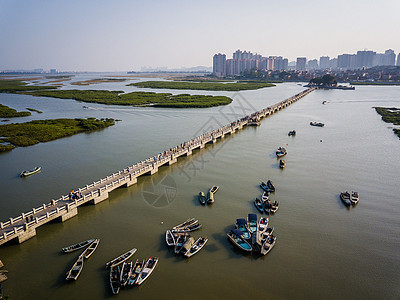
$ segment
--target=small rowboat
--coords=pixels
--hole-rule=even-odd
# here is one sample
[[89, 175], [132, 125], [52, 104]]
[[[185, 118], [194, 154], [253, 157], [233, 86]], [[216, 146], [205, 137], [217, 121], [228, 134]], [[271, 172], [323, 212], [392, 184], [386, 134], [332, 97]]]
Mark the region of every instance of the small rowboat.
[[254, 234], [252, 233], [257, 232], [257, 215], [255, 214], [248, 214], [247, 221], [247, 226], [251, 234]]
[[323, 127], [324, 125], [324, 123], [320, 122], [310, 122], [311, 127], [312, 126]]
[[199, 221], [194, 218], [191, 218], [189, 219], [184, 222], [180, 224], [175, 226], [172, 228], [173, 230], [182, 228], [192, 225], [192, 224], [197, 222]]
[[76, 250], [78, 250], [87, 246], [93, 242], [94, 242], [94, 239], [90, 239], [73, 245], [71, 245], [67, 247], [62, 248], [62, 250], [64, 253], [68, 253], [72, 252]]
[[170, 230], [167, 230], [166, 233], [166, 242], [169, 247], [171, 247], [175, 246], [175, 238], [173, 234]]
[[119, 266], [115, 266], [117, 267], [111, 267], [110, 272], [110, 283], [112, 291], [114, 295], [119, 293], [120, 287], [120, 273]]
[[121, 255], [111, 261], [107, 263], [106, 264], [106, 268], [111, 268], [117, 266], [122, 263], [129, 259], [137, 250], [138, 249], [134, 248]]
[[214, 187], [213, 185], [209, 192], [214, 194], [215, 193], [219, 190], [219, 186], [214, 185]]
[[189, 237], [188, 235], [181, 235], [176, 239], [176, 243], [174, 248], [174, 252], [175, 254], [179, 254], [183, 246], [186, 242]]
[[136, 281], [136, 285], [141, 285], [151, 274], [154, 270], [156, 266], [159, 259], [158, 257], [150, 257], [147, 261], [144, 268], [143, 269], [139, 275], [139, 276]]
[[340, 193], [340, 198], [342, 201], [346, 206], [350, 206], [351, 204], [351, 199], [350, 201], [351, 196], [349, 192], [345, 191], [347, 192]]
[[247, 222], [246, 220], [241, 218], [236, 220], [235, 227], [242, 232], [243, 232], [243, 234], [242, 238], [246, 239], [244, 240], [249, 240], [251, 238], [251, 234], [249, 228], [248, 230]]
[[201, 250], [207, 242], [208, 241], [207, 237], [200, 237], [199, 239], [195, 241], [195, 242], [189, 250], [185, 253], [184, 252], [184, 256], [188, 258], [192, 256]]
[[120, 280], [120, 284], [122, 287], [126, 285], [128, 282], [130, 275], [130, 274], [132, 267], [132, 262], [129, 263], [125, 262], [124, 262], [121, 269]]
[[20, 177], [26, 177], [32, 175], [41, 171], [41, 167], [35, 167], [34, 169], [30, 170], [25, 170], [20, 173]]
[[145, 264], [145, 260], [141, 260], [137, 259], [134, 265], [131, 270], [128, 281], [128, 286], [133, 286], [135, 283]]
[[281, 169], [285, 168], [286, 164], [285, 160], [281, 159], [279, 165], [279, 166]]
[[254, 203], [257, 209], [262, 213], [264, 212], [264, 209], [262, 201], [258, 198], [255, 198], [255, 199]]
[[94, 252], [97, 248], [99, 244], [100, 240], [101, 239], [95, 239], [89, 246], [81, 255], [84, 256], [85, 259], [88, 259]]
[[84, 257], [81, 255], [80, 255], [77, 260], [74, 264], [70, 270], [67, 274], [66, 280], [77, 280], [83, 268]]
[[252, 247], [251, 246], [243, 237], [243, 232], [237, 229], [232, 229], [227, 235], [229, 239], [234, 245], [243, 250], [247, 252], [251, 252], [252, 251]]
[[194, 231], [201, 228], [202, 226], [198, 221], [197, 219], [196, 222], [197, 223], [192, 224], [192, 225], [177, 229], [173, 229], [172, 232], [173, 233], [181, 233]]
[[207, 201], [205, 196], [204, 192], [200, 192], [198, 197], [201, 204], [204, 205], [205, 205]]
[[263, 255], [264, 255], [268, 254], [270, 250], [274, 247], [276, 241], [276, 237], [271, 234], [265, 240], [262, 245], [260, 253]]
[[359, 201], [359, 196], [358, 192], [352, 191], [350, 199], [352, 205], [356, 205]]

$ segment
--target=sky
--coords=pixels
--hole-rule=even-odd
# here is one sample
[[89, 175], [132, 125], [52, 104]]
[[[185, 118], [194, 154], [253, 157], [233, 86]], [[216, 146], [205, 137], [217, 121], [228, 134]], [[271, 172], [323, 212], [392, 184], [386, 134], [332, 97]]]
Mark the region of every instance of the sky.
[[119, 71], [140, 70], [141, 66], [175, 68], [200, 66], [212, 66], [212, 56], [216, 53], [225, 53], [229, 59], [237, 48], [266, 56], [274, 55], [283, 56], [291, 61], [301, 56], [311, 59], [327, 56], [334, 57], [343, 53], [353, 53], [366, 49], [381, 53], [388, 49], [393, 49], [397, 55], [400, 51], [400, 0], [338, 0], [332, 1], [310, 0], [269, 0], [225, 1], [123, 0], [0, 0], [0, 70], [13, 69], [55, 68], [59, 71]]

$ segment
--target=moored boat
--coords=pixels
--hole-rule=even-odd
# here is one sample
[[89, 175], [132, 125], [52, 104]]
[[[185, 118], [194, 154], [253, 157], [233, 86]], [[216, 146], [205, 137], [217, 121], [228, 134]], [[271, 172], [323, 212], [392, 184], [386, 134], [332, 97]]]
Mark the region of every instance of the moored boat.
[[269, 198], [270, 192], [268, 192], [264, 191], [261, 197], [261, 200], [264, 201], [268, 200]]
[[261, 182], [260, 185], [260, 186], [264, 191], [269, 192], [273, 192], [273, 190], [271, 190], [269, 186], [265, 182]]
[[132, 262], [124, 262], [121, 269], [120, 276], [120, 284], [121, 286], [125, 286], [128, 282], [130, 275], [130, 274], [132, 267]]
[[181, 233], [194, 231], [200, 229], [202, 226], [197, 219], [196, 223], [192, 224], [192, 225], [177, 229], [173, 229], [172, 232], [175, 233]]
[[243, 250], [247, 252], [251, 252], [252, 251], [252, 247], [243, 237], [242, 239], [243, 233], [243, 232], [237, 229], [232, 229], [227, 235], [229, 239], [234, 245]]
[[115, 266], [110, 268], [110, 284], [113, 294], [118, 294], [120, 289], [120, 271], [119, 266]]
[[184, 252], [184, 256], [188, 258], [192, 256], [201, 250], [204, 246], [207, 243], [208, 239], [207, 237], [201, 237], [199, 238], [198, 238], [189, 250], [185, 253]]
[[275, 187], [271, 180], [268, 180], [267, 183], [267, 185], [269, 189], [269, 191], [274, 192], [275, 192]]
[[213, 186], [212, 187], [209, 191], [209, 192], [214, 194], [219, 190], [219, 186], [215, 185]]
[[281, 168], [285, 168], [286, 164], [285, 160], [281, 159], [279, 163], [279, 167]]
[[122, 263], [129, 259], [137, 250], [138, 249], [134, 248], [124, 253], [111, 261], [107, 263], [106, 264], [106, 268], [114, 267], [117, 266]]
[[214, 199], [214, 195], [213, 193], [209, 191], [207, 195], [207, 203], [208, 205], [213, 204], [215, 200]]
[[84, 256], [85, 259], [88, 259], [94, 252], [97, 248], [99, 244], [100, 240], [101, 239], [95, 239], [81, 255]]
[[352, 191], [350, 199], [352, 205], [356, 205], [359, 201], [359, 196], [358, 192], [354, 191]]
[[274, 202], [273, 202], [269, 200], [264, 202], [264, 208], [266, 212], [267, 210], [272, 214], [276, 213], [279, 208], [279, 202], [275, 200]]
[[251, 234], [257, 232], [257, 215], [255, 214], [248, 214], [247, 221], [247, 226]]
[[276, 151], [276, 155], [278, 158], [281, 157], [285, 156], [287, 153], [286, 149], [283, 147], [279, 147]]
[[276, 241], [276, 237], [272, 235], [268, 235], [268, 237], [263, 241], [260, 253], [263, 255], [265, 255], [269, 253], [270, 251], [274, 246]]
[[20, 173], [20, 177], [26, 177], [32, 175], [41, 171], [41, 167], [35, 167], [34, 169], [30, 170], [25, 170]]
[[262, 213], [264, 212], [264, 209], [262, 201], [258, 198], [255, 198], [254, 203], [257, 209]]
[[207, 201], [204, 192], [199, 192], [199, 197], [198, 195], [199, 201], [202, 205], [205, 205]]
[[179, 254], [183, 246], [189, 237], [190, 236], [184, 235], [180, 235], [177, 239], [175, 244], [174, 251], [175, 254]]
[[260, 217], [259, 221], [257, 223], [257, 235], [256, 242], [261, 245], [262, 235], [267, 229], [268, 227], [269, 220], [268, 218]]
[[175, 245], [175, 238], [173, 234], [170, 230], [167, 230], [166, 233], [166, 242], [169, 247], [171, 247]]
[[349, 192], [345, 191], [347, 192], [344, 192], [340, 193], [340, 198], [342, 201], [346, 206], [350, 206], [351, 204], [351, 199], [350, 201], [351, 196]]
[[84, 257], [81, 255], [80, 255], [77, 260], [67, 274], [66, 280], [77, 280], [83, 268]]
[[296, 135], [296, 131], [294, 130], [290, 131], [289, 130], [288, 136], [295, 136]]
[[172, 230], [183, 228], [187, 226], [189, 226], [193, 224], [194, 223], [198, 222], [199, 221], [194, 218], [189, 218], [191, 219], [188, 219], [184, 222], [180, 224], [173, 227], [172, 226]]
[[145, 264], [145, 260], [141, 260], [137, 259], [130, 272], [128, 282], [128, 286], [133, 286], [142, 270]]
[[87, 246], [92, 243], [95, 239], [91, 239], [75, 244], [62, 248], [62, 250], [64, 253], [68, 253], [72, 252], [76, 250], [78, 250]]
[[195, 239], [194, 238], [190, 236], [183, 245], [180, 251], [181, 254], [184, 254], [188, 252], [194, 244], [195, 243]]
[[135, 283], [137, 285], [141, 285], [151, 274], [154, 270], [156, 266], [159, 259], [158, 257], [150, 257], [147, 261], [144, 268], [143, 269], [139, 275]]
[[317, 122], [313, 121], [315, 122], [310, 122], [311, 127], [312, 126], [323, 127], [324, 125], [325, 124], [321, 122]]
[[235, 227], [242, 232], [243, 232], [243, 237], [245, 240], [249, 240], [251, 237], [250, 231], [249, 230], [247, 226], [247, 221], [245, 219], [241, 218], [242, 219], [237, 219], [236, 222]]

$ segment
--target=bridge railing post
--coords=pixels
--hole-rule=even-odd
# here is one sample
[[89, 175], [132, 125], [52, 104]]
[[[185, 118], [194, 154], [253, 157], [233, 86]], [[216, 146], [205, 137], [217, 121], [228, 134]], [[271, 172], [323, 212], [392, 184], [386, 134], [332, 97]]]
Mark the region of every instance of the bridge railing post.
[[0, 229], [3, 229], [3, 222], [0, 222]]
[[10, 220], [10, 224], [13, 224], [13, 218], [8, 219]]

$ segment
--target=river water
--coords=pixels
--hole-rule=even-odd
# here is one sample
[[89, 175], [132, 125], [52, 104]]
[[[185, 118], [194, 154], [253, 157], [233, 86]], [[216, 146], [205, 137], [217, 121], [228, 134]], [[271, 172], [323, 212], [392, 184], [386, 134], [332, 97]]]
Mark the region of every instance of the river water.
[[[157, 269], [140, 288], [120, 291], [119, 299], [168, 299], [185, 297], [219, 299], [223, 298], [324, 299], [398, 299], [400, 292], [400, 206], [399, 201], [400, 141], [392, 131], [391, 125], [383, 122], [372, 106], [400, 106], [400, 87], [361, 87], [353, 91], [315, 91], [282, 111], [262, 121], [261, 126], [246, 128], [222, 141], [193, 152], [192, 156], [178, 159], [178, 164], [160, 168], [156, 175], [139, 178], [137, 185], [112, 191], [109, 199], [95, 206], [90, 205], [79, 208], [79, 214], [66, 222], [49, 224], [38, 229], [37, 236], [21, 244], [0, 246], [0, 257], [9, 273], [2, 290], [13, 299], [100, 299], [112, 297], [104, 263], [133, 247], [138, 249], [133, 258], [161, 257]], [[139, 108], [90, 104], [87, 110], [78, 101], [16, 95], [0, 94], [0, 103], [19, 110], [29, 107], [41, 110], [43, 114], [32, 113], [31, 117], [15, 119], [11, 122], [24, 122], [34, 119], [82, 117], [107, 117], [122, 120], [112, 127], [89, 134], [82, 134], [9, 152], [0, 155], [0, 219], [4, 221], [67, 193], [73, 188], [81, 187], [205, 132], [292, 96], [305, 88], [293, 83], [284, 83], [272, 88], [237, 93], [231, 92], [182, 91], [158, 90], [158, 92], [227, 95], [235, 99], [229, 106], [200, 109]], [[234, 225], [236, 219], [257, 212], [252, 202], [261, 192], [257, 183], [270, 178], [278, 189], [271, 199], [280, 201], [280, 210], [269, 219], [277, 237], [276, 247], [265, 257], [243, 254], [227, 240], [226, 234]], [[204, 226], [192, 236], [208, 236], [209, 241], [203, 250], [188, 260], [176, 256], [165, 246], [164, 231], [190, 217], [197, 217]], [[62, 254], [61, 247], [94, 237], [102, 239], [98, 249], [86, 263], [78, 281], [69, 283], [63, 278], [80, 253]], [[213, 206], [202, 207], [195, 196], [201, 191], [206, 192], [214, 183], [220, 186]], [[361, 201], [356, 207], [348, 209], [339, 201], [339, 192], [357, 190]], [[146, 89], [126, 87], [124, 83], [104, 83], [81, 88], [133, 91]], [[286, 168], [282, 171], [274, 154], [278, 146], [287, 147]], [[20, 170], [41, 166], [43, 172], [24, 179], [18, 177]], [[326, 124], [323, 128], [309, 126], [309, 121], [321, 121]], [[87, 74], [78, 76], [76, 80], [95, 78], [100, 75]], [[297, 130], [296, 137], [286, 136], [289, 130]]]

